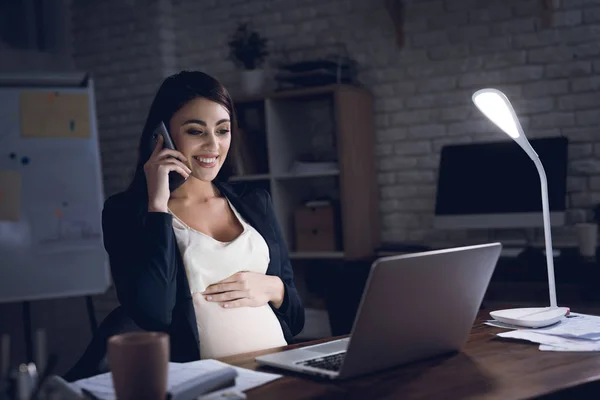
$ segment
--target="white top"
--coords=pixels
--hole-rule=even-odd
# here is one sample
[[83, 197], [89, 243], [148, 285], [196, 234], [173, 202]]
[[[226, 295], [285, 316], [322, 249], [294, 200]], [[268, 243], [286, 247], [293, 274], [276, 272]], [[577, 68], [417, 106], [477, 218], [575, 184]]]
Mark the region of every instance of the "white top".
[[188, 226], [169, 210], [173, 217], [173, 227], [184, 264], [193, 300], [199, 335], [201, 358], [215, 358], [287, 345], [279, 322], [269, 304], [257, 307], [224, 308], [216, 302], [207, 302], [201, 294], [209, 285], [216, 283], [240, 271], [251, 271], [265, 274], [270, 260], [268, 247], [263, 237], [241, 217], [233, 205], [228, 203], [243, 227], [243, 232], [231, 242], [221, 242]]

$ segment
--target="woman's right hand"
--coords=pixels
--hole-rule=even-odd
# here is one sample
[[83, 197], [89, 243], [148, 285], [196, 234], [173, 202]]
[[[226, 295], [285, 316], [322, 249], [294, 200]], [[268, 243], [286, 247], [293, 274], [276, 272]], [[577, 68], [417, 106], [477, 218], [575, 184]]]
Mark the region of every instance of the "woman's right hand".
[[169, 149], [162, 149], [163, 137], [159, 136], [156, 146], [149, 159], [144, 166], [144, 170], [147, 182], [148, 198], [148, 211], [155, 212], [168, 212], [168, 201], [170, 197], [169, 182], [168, 176], [170, 171], [175, 171], [183, 176], [187, 179], [192, 170], [184, 163], [188, 161], [184, 155], [178, 151]]

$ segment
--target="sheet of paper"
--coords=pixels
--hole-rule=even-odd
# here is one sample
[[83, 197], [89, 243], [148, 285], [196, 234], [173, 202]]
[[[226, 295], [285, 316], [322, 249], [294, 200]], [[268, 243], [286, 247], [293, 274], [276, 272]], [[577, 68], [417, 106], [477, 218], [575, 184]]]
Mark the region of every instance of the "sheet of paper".
[[[235, 386], [211, 393], [210, 398], [217, 398], [220, 394], [231, 391], [236, 391], [243, 392], [252, 388], [257, 387], [277, 379], [281, 377], [281, 375], [259, 372], [237, 367], [215, 360], [206, 359], [187, 363], [169, 363], [168, 389], [170, 389], [182, 383], [199, 376], [204, 373], [217, 370], [226, 367], [233, 367], [238, 373]], [[103, 400], [111, 400], [116, 399], [112, 382], [112, 377], [110, 373], [103, 374], [77, 381], [71, 384], [77, 388], [84, 388], [90, 391]]]
[[596, 316], [577, 313], [570, 313], [569, 317], [564, 319], [557, 324], [544, 328], [535, 329], [535, 331], [549, 335], [554, 335], [569, 338], [575, 338], [591, 340], [600, 340], [600, 317]]
[[[565, 318], [558, 323], [549, 327], [533, 329], [514, 329], [510, 331], [499, 333], [499, 337], [525, 340], [540, 344], [539, 349], [543, 351], [600, 351], [600, 317], [596, 316], [577, 313], [570, 313], [569, 317]], [[495, 324], [489, 323], [488, 325], [499, 326]]]
[[541, 333], [522, 330], [515, 330], [513, 331], [505, 332], [498, 334], [499, 337], [525, 340], [545, 345], [567, 348], [590, 348], [600, 349], [600, 343], [584, 339], [567, 338], [555, 335], [548, 335]]
[[72, 93], [44, 91], [27, 91], [20, 94], [20, 111], [21, 135], [25, 138], [90, 138], [90, 123], [89, 102], [87, 93]]
[[21, 174], [17, 171], [0, 171], [0, 221], [10, 221], [17, 222], [20, 218], [21, 192]]

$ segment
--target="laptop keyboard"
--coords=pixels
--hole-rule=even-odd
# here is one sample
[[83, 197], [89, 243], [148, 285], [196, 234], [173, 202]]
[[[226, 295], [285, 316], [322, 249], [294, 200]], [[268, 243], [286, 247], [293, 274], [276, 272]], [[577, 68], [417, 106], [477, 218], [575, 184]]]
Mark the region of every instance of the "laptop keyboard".
[[332, 371], [339, 371], [342, 365], [346, 352], [342, 352], [325, 356], [302, 361], [297, 363], [300, 365]]

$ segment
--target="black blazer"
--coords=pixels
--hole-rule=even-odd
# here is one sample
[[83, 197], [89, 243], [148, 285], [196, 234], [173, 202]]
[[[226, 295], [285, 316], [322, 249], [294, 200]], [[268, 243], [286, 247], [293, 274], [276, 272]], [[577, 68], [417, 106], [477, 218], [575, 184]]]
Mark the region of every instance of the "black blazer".
[[[187, 278], [172, 226], [172, 214], [147, 211], [146, 201], [128, 192], [122, 192], [108, 198], [105, 203], [102, 218], [104, 241], [118, 298], [126, 314], [143, 330], [168, 332], [171, 339], [171, 360], [178, 363], [200, 359], [199, 338], [192, 298]], [[287, 343], [293, 343], [293, 339], [304, 327], [304, 309], [293, 280], [293, 272], [286, 245], [274, 212], [268, 191], [256, 189], [250, 190], [243, 184], [232, 185], [214, 182], [222, 194], [226, 196], [246, 221], [254, 227], [264, 238], [269, 248], [270, 260], [266, 274], [280, 276], [285, 286], [284, 301], [279, 309], [272, 308], [280, 323]]]

